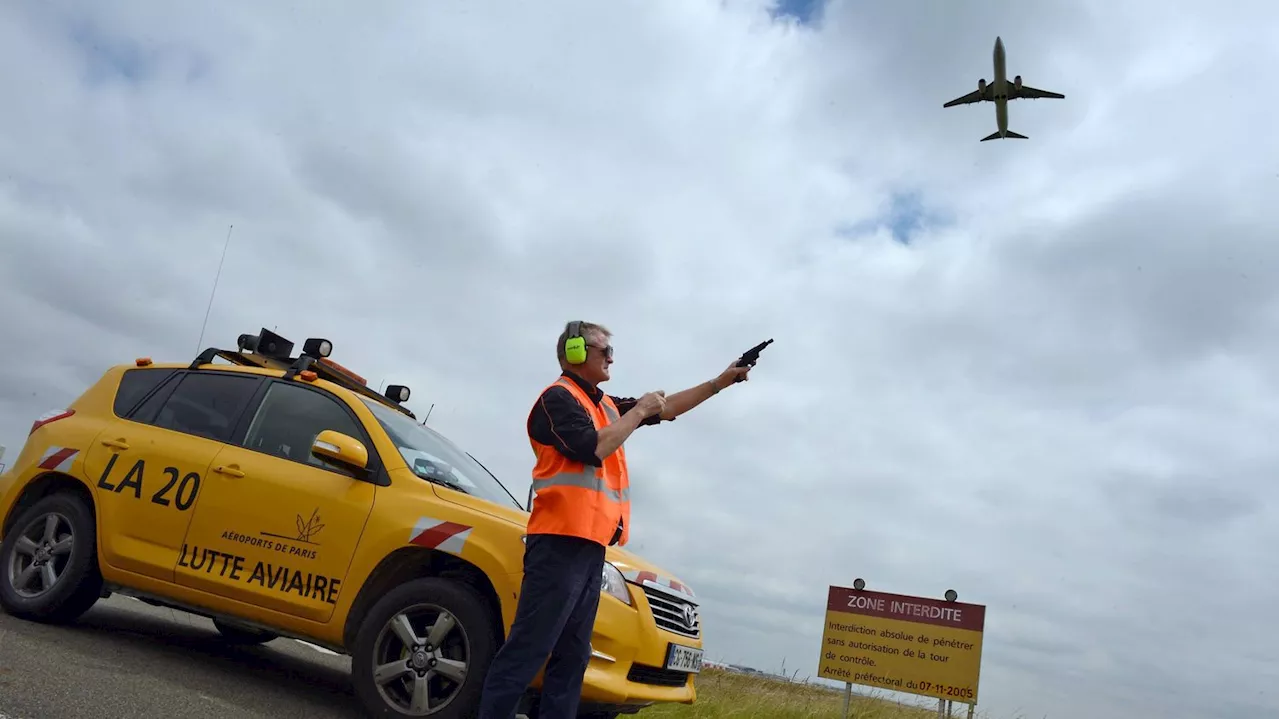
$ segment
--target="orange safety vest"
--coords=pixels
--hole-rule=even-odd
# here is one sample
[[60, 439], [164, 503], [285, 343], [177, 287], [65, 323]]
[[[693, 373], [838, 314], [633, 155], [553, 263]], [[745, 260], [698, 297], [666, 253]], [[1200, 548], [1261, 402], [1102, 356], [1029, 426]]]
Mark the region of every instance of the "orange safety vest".
[[[604, 460], [601, 467], [594, 467], [568, 458], [551, 446], [542, 444], [530, 438], [536, 461], [532, 476], [532, 505], [527, 530], [529, 534], [554, 534], [580, 537], [608, 546], [616, 533], [621, 519], [623, 528], [617, 544], [625, 545], [629, 537], [630, 511], [628, 474], [624, 449], [620, 446]], [[559, 385], [567, 389], [587, 411], [597, 430], [619, 419], [620, 414], [612, 399], [606, 393], [598, 405], [572, 380], [563, 376], [545, 389]]]

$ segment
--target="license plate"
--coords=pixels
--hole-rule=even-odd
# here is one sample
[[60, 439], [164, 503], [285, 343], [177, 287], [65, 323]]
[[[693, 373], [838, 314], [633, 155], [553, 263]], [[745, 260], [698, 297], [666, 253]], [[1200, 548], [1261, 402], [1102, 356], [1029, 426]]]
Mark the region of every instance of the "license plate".
[[702, 665], [703, 650], [672, 643], [668, 647], [665, 669], [672, 670], [694, 673], [699, 673]]

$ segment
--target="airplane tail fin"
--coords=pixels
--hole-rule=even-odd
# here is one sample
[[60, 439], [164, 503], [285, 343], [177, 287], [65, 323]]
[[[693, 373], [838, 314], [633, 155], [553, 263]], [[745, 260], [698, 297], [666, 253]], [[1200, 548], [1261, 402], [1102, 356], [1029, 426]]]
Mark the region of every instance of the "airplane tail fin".
[[[1030, 139], [1026, 136], [1012, 131], [1005, 131], [1004, 138], [1025, 139]], [[999, 130], [979, 140], [983, 142], [996, 139], [1000, 139], [1001, 136]]]

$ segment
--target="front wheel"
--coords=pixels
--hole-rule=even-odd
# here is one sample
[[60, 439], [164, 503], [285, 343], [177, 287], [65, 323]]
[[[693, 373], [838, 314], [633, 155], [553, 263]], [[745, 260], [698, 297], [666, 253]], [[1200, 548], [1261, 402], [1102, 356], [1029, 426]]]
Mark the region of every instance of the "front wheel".
[[433, 717], [440, 719], [458, 719], [475, 715], [486, 672], [497, 649], [497, 629], [486, 611], [485, 601], [475, 590], [461, 583], [439, 578], [425, 578], [408, 582], [391, 591], [373, 606], [358, 630], [352, 653], [352, 677], [355, 691], [371, 716], [388, 718]]
[[71, 493], [62, 492], [44, 498], [22, 512], [0, 546], [0, 606], [11, 615], [42, 622], [57, 623], [73, 621], [89, 609], [103, 593], [103, 582], [97, 562], [95, 527], [91, 511], [83, 500]]

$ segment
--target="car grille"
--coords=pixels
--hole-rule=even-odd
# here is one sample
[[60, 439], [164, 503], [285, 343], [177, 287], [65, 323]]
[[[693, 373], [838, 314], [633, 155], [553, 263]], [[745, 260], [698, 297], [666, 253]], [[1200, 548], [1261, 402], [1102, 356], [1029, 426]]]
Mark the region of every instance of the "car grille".
[[684, 618], [686, 606], [691, 606], [690, 602], [685, 601], [648, 586], [642, 586], [653, 613], [656, 624], [662, 629], [682, 636], [696, 639], [700, 637], [700, 617], [695, 604], [693, 627], [686, 626]]
[[638, 664], [633, 664], [628, 674], [628, 681], [650, 685], [672, 687], [680, 687], [686, 684], [690, 675], [686, 672], [670, 670]]

